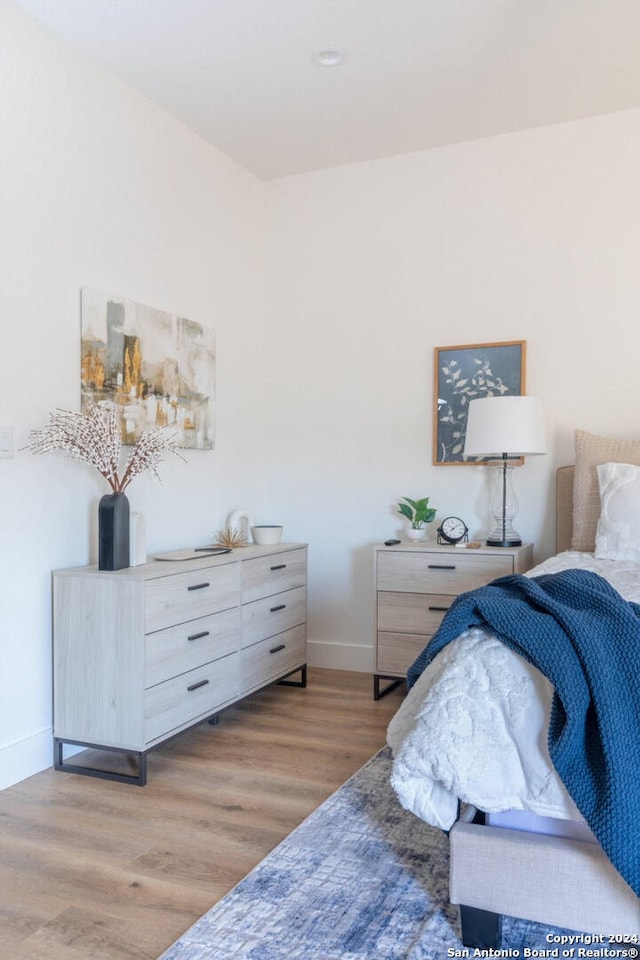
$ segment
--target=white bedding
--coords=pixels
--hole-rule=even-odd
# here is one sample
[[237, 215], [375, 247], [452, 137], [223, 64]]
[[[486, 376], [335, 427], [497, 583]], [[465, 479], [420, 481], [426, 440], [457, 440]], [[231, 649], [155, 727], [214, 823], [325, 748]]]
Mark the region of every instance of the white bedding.
[[[418, 679], [388, 727], [387, 740], [394, 754], [391, 782], [403, 806], [425, 821], [442, 829], [449, 829], [457, 817], [459, 800], [485, 811], [526, 810], [539, 816], [583, 820], [554, 770], [547, 749], [547, 725], [554, 688], [542, 674], [489, 633], [477, 628], [466, 631], [441, 651]], [[607, 579], [626, 599], [640, 602], [640, 564], [598, 560], [591, 554], [566, 551], [544, 562], [527, 573], [532, 576], [578, 567], [591, 570]]]

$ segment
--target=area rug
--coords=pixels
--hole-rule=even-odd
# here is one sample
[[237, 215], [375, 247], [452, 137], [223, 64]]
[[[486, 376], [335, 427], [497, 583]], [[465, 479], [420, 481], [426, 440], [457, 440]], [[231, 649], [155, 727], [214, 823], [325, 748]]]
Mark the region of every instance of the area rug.
[[[446, 835], [402, 809], [389, 783], [391, 753], [386, 747], [364, 766], [268, 855], [254, 870], [185, 933], [159, 960], [410, 960], [443, 960], [461, 948], [458, 908], [448, 903], [448, 841]], [[524, 956], [524, 947], [549, 952], [548, 933], [570, 932], [519, 920], [504, 918], [502, 948], [505, 956]]]

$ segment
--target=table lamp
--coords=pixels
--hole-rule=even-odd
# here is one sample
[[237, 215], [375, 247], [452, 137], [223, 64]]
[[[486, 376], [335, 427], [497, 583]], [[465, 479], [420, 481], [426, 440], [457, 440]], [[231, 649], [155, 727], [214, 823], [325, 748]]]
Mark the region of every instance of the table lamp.
[[519, 546], [523, 541], [513, 526], [513, 520], [518, 510], [518, 503], [513, 490], [510, 461], [516, 460], [523, 456], [546, 454], [544, 423], [542, 408], [539, 398], [524, 396], [500, 396], [472, 400], [469, 405], [464, 450], [464, 456], [500, 460], [493, 473], [492, 491], [490, 509], [494, 525], [486, 541], [487, 545], [504, 547]]

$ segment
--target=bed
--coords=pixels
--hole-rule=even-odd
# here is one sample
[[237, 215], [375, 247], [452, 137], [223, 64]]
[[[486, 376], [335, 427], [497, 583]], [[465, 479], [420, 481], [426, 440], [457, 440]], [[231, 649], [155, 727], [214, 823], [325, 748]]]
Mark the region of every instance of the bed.
[[[554, 688], [543, 674], [486, 632], [471, 630], [442, 649], [415, 683], [389, 727], [388, 740], [394, 755], [392, 782], [402, 804], [424, 820], [448, 831], [450, 842], [450, 901], [460, 905], [463, 944], [468, 948], [499, 948], [503, 914], [589, 934], [637, 937], [640, 932], [640, 899], [607, 856], [553, 767], [546, 738]], [[613, 441], [576, 431], [576, 464], [557, 472], [557, 554], [527, 574], [543, 582], [547, 574], [587, 570], [607, 580], [633, 607], [640, 602], [640, 509], [637, 529], [612, 539], [611, 531], [619, 530], [620, 510], [626, 518], [634, 495], [640, 505], [640, 444], [630, 441]], [[629, 790], [638, 792], [637, 768], [624, 773]], [[640, 862], [638, 832], [629, 837], [631, 857]], [[482, 690], [486, 682], [499, 686], [497, 703]], [[485, 658], [480, 669], [474, 664], [475, 645]], [[640, 662], [636, 679], [640, 688]]]

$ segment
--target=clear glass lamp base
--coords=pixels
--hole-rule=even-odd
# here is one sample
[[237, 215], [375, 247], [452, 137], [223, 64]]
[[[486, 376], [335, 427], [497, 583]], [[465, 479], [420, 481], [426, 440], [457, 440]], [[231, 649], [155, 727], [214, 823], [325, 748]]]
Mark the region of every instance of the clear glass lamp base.
[[523, 543], [521, 537], [510, 522], [506, 523], [503, 530], [502, 522], [490, 532], [485, 543], [490, 546], [508, 547], [519, 546]]
[[521, 536], [513, 526], [513, 520], [518, 511], [518, 502], [513, 489], [512, 478], [512, 467], [502, 462], [492, 468], [490, 513], [493, 519], [493, 526], [486, 540], [487, 546], [509, 547], [520, 546], [522, 542]]

